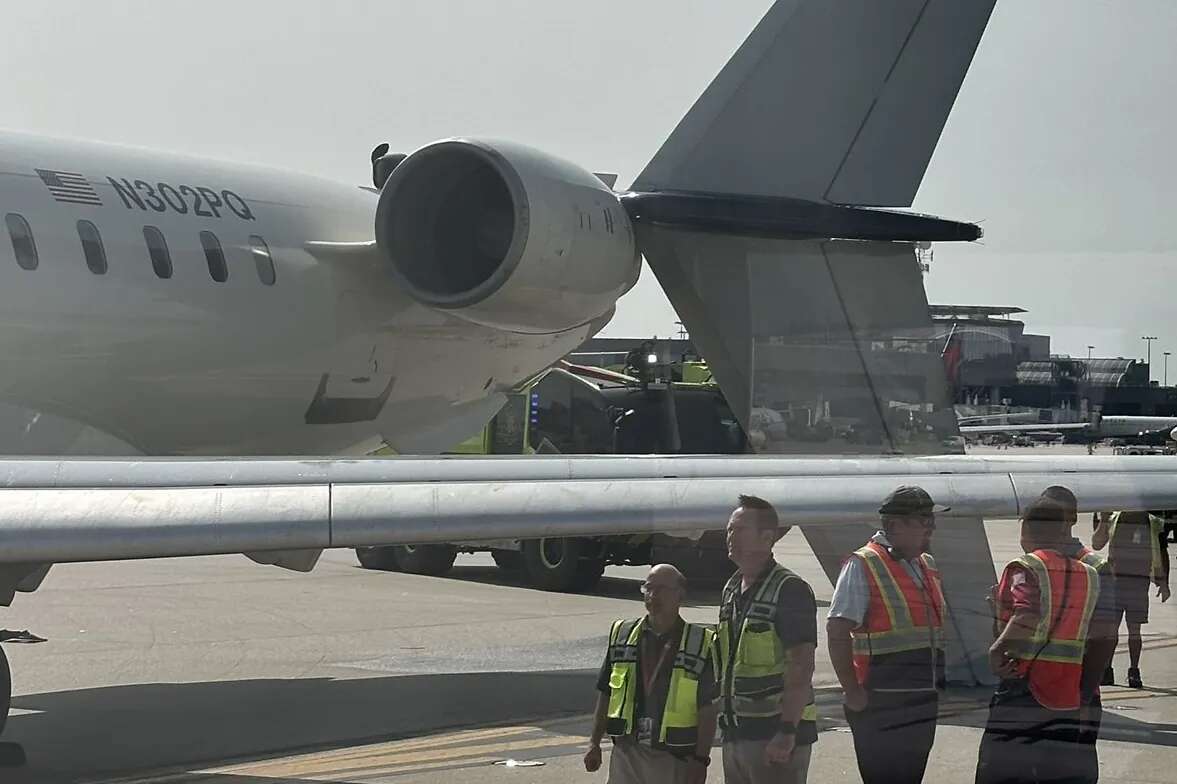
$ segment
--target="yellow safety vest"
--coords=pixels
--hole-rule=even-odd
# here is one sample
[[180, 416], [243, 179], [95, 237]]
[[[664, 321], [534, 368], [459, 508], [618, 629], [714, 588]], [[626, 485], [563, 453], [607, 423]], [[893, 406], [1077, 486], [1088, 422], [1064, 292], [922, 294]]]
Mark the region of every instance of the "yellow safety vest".
[[[780, 590], [788, 579], [801, 579], [778, 563], [773, 568], [752, 597], [748, 609], [732, 643], [736, 598], [742, 582], [739, 572], [730, 580], [724, 590], [720, 613], [720, 621], [716, 634], [720, 665], [720, 688], [725, 722], [734, 722], [738, 726], [741, 719], [764, 719], [779, 715], [781, 711], [780, 700], [790, 663], [789, 653], [785, 651], [776, 632], [775, 623]], [[815, 721], [818, 715], [812, 698], [802, 711], [801, 721]]]
[[[1165, 573], [1164, 569], [1165, 565], [1159, 541], [1164, 529], [1164, 521], [1156, 516], [1148, 514], [1151, 559], [1150, 568], [1150, 579], [1164, 578]], [[1112, 512], [1108, 536], [1109, 557], [1112, 540], [1114, 540], [1116, 529], [1120, 519], [1121, 512]]]
[[[657, 743], [668, 748], [694, 748], [697, 740], [698, 708], [698, 685], [709, 658], [714, 656], [715, 631], [701, 625], [685, 623], [673, 666]], [[634, 732], [634, 715], [638, 685], [637, 669], [639, 645], [646, 618], [635, 620], [617, 620], [612, 625], [609, 642], [609, 653], [611, 664], [606, 731], [610, 736], [625, 736]]]

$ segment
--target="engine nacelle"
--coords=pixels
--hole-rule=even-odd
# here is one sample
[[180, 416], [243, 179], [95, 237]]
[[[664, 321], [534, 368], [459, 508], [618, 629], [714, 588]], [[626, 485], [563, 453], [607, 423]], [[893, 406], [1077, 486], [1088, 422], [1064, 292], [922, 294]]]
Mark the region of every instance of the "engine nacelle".
[[452, 138], [427, 145], [400, 161], [383, 186], [377, 210], [375, 232], [378, 245], [400, 285], [417, 301], [483, 325], [525, 333], [552, 333], [572, 328], [604, 316], [636, 281], [641, 268], [631, 223], [614, 193], [590, 171], [524, 146], [506, 142]]

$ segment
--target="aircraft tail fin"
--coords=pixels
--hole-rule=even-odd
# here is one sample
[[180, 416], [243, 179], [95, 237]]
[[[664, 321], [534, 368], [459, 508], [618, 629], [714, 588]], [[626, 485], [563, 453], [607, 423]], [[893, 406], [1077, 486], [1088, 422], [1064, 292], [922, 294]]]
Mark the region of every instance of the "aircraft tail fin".
[[866, 206], [910, 207], [996, 0], [838, 0], [778, 0], [686, 115], [634, 183], [630, 190], [731, 193]]

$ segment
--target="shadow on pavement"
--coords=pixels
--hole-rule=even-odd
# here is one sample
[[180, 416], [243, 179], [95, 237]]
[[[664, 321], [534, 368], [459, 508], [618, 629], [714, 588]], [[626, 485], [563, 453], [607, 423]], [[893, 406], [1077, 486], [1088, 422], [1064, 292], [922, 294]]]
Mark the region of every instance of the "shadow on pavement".
[[[417, 675], [348, 679], [315, 678], [143, 684], [15, 696], [12, 708], [26, 711], [10, 717], [4, 740], [21, 744], [29, 760], [23, 768], [0, 770], [0, 781], [52, 784], [112, 776], [119, 773], [274, 756], [284, 752], [320, 750], [346, 745], [418, 736], [457, 726], [478, 726], [589, 712], [594, 693], [595, 671]], [[281, 783], [278, 779], [220, 775], [207, 778], [216, 784]]]
[[[1104, 709], [1099, 737], [1101, 741], [1118, 741], [1168, 747], [1177, 746], [1177, 724], [1163, 723], [1153, 723], [1137, 720], [1118, 714], [1117, 710], [1125, 710], [1124, 706], [1117, 705], [1116, 695], [1104, 696]], [[993, 692], [991, 688], [980, 687], [972, 689], [953, 689], [941, 698], [939, 724], [984, 729], [988, 715], [988, 704]], [[1168, 694], [1168, 690], [1155, 689], [1150, 691]]]
[[[436, 579], [450, 579], [537, 591], [543, 590], [526, 585], [522, 576], [514, 572], [508, 572], [494, 566], [472, 566], [456, 565], [445, 577]], [[609, 598], [640, 600], [640, 585], [643, 579], [639, 577], [630, 578], [609, 576], [604, 576], [591, 591], [584, 592], [585, 595]], [[721, 600], [722, 586], [691, 586], [683, 606], [691, 608], [717, 606]], [[830, 602], [823, 600], [817, 600], [817, 607], [828, 607]]]
[[[594, 695], [595, 670], [557, 672], [414, 675], [348, 679], [315, 678], [140, 684], [17, 696], [12, 703], [19, 712], [10, 718], [4, 740], [21, 744], [29, 759], [25, 767], [0, 770], [4, 784], [63, 784], [163, 769], [184, 771], [220, 764], [421, 736], [449, 728], [521, 723], [587, 714]], [[1177, 724], [1152, 724], [1128, 718], [1106, 710], [1102, 739], [1177, 747]], [[990, 689], [953, 689], [942, 701], [939, 724], [983, 728]], [[820, 731], [845, 730], [839, 690], [823, 688], [818, 695]], [[303, 780], [228, 774], [184, 776], [183, 781], [213, 784], [303, 784]]]

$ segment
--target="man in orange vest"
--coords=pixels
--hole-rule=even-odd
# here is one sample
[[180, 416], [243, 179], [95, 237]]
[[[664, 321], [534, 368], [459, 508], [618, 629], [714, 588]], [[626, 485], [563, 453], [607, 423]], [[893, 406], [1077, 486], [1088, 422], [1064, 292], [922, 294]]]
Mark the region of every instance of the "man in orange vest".
[[837, 581], [827, 623], [828, 644], [831, 660], [844, 692], [845, 715], [852, 732], [858, 766], [864, 784], [914, 784], [922, 780], [935, 735], [938, 709], [938, 689], [943, 682], [944, 660], [942, 625], [944, 602], [938, 570], [928, 551], [935, 526], [935, 512], [948, 509], [935, 506], [929, 494], [920, 487], [903, 486], [890, 493], [879, 509], [883, 529], [848, 558]]
[[1093, 676], [1110, 664], [1118, 643], [1118, 619], [1113, 577], [1109, 561], [1073, 536], [1073, 529], [1078, 520], [1078, 501], [1067, 487], [1056, 485], [1045, 488], [1041, 500], [1046, 503], [1054, 502], [1062, 507], [1066, 524], [1071, 530], [1071, 537], [1063, 542], [1062, 554], [1085, 563], [1095, 568], [1100, 578], [1100, 590], [1092, 616], [1085, 650], [1084, 679], [1082, 686], [1078, 746], [1075, 750], [1076, 767], [1081, 773], [1080, 780], [1093, 784], [1098, 781], [1098, 763], [1097, 742], [1102, 719], [1102, 708], [1098, 680]]
[[994, 694], [979, 752], [976, 784], [1082, 780], [1082, 760], [1076, 755], [1083, 681], [1098, 680], [1102, 667], [1093, 666], [1096, 653], [1087, 649], [1089, 626], [1100, 591], [1100, 578], [1096, 568], [1065, 555], [1069, 531], [1066, 509], [1047, 498], [1031, 503], [1022, 519], [1021, 542], [1025, 554], [1006, 565], [995, 594], [999, 635], [989, 650], [990, 667], [1002, 679]]

